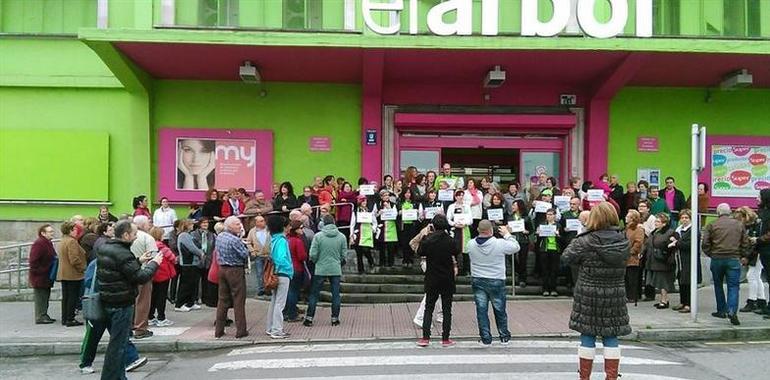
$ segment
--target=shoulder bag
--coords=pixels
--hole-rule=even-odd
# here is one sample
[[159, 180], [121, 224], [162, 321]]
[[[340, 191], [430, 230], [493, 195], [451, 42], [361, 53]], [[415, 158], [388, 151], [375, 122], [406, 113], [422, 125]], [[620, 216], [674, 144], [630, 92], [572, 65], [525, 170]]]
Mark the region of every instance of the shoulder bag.
[[263, 286], [265, 290], [271, 291], [277, 289], [279, 281], [278, 277], [275, 272], [274, 264], [271, 258], [267, 257], [264, 261], [263, 282]]
[[82, 298], [82, 310], [84, 318], [90, 321], [99, 321], [104, 320], [105, 316], [101, 301], [99, 292], [94, 289], [97, 282], [97, 276], [98, 264], [96, 264], [94, 270], [94, 274], [92, 279], [90, 288], [87, 291]]

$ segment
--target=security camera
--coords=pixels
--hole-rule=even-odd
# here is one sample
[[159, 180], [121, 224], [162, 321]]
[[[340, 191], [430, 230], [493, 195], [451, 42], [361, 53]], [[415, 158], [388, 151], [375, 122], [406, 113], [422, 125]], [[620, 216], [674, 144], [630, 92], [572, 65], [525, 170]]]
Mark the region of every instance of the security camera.
[[239, 75], [241, 79], [244, 83], [257, 84], [261, 82], [261, 76], [259, 72], [256, 67], [252, 65], [251, 61], [246, 61], [239, 67]]
[[506, 72], [502, 70], [500, 65], [496, 65], [493, 70], [490, 70], [487, 74], [484, 80], [483, 85], [484, 88], [497, 88], [503, 85], [505, 81], [506, 77]]
[[753, 83], [753, 76], [749, 73], [747, 69], [742, 69], [731, 73], [726, 76], [721, 83], [721, 90], [731, 90], [739, 88], [750, 87]]

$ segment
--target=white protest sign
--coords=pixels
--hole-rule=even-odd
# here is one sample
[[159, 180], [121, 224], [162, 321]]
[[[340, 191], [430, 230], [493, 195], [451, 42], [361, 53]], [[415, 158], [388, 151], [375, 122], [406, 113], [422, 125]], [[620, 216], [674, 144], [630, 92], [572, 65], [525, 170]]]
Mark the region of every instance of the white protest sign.
[[425, 208], [425, 218], [428, 219], [432, 219], [436, 214], [441, 213], [441, 207], [427, 207], [429, 208]]
[[579, 219], [567, 219], [566, 221], [566, 225], [565, 230], [567, 231], [571, 231], [580, 232], [583, 226]]
[[438, 197], [439, 201], [453, 201], [454, 199], [454, 190], [450, 189], [445, 189], [447, 190], [439, 190], [439, 192]]
[[471, 214], [461, 213], [463, 214], [454, 214], [454, 223], [458, 223], [468, 226], [466, 225], [470, 225], [473, 223], [473, 219]]
[[366, 223], [370, 224], [373, 223], [373, 218], [372, 213], [368, 212], [357, 212], [356, 216], [356, 220], [360, 223]]
[[402, 220], [405, 221], [413, 221], [417, 220], [418, 216], [418, 210], [414, 209], [411, 209], [407, 210], [403, 210], [402, 213]]
[[488, 219], [491, 221], [499, 221], [503, 220], [503, 209], [488, 209], [487, 212]]
[[552, 206], [549, 202], [539, 201], [535, 201], [534, 204], [536, 213], [546, 213], [548, 210], [552, 208]]
[[361, 185], [359, 188], [359, 194], [362, 195], [368, 196], [369, 195], [374, 195], [375, 193], [375, 185], [365, 184], [367, 185]]
[[539, 228], [539, 236], [544, 237], [549, 237], [556, 236], [557, 226], [555, 225], [541, 225]]
[[587, 192], [587, 198], [589, 202], [600, 202], [605, 200], [604, 195], [604, 190], [600, 189], [589, 189]]
[[557, 208], [561, 211], [564, 211], [569, 210], [570, 206], [569, 204], [570, 200], [570, 196], [555, 196], [554, 199], [554, 203]]
[[515, 233], [520, 232], [524, 232], [526, 228], [525, 229], [525, 224], [523, 219], [519, 219], [521, 220], [510, 221], [508, 222], [508, 226], [511, 230], [511, 232]]
[[388, 209], [384, 209], [382, 210], [381, 219], [385, 221], [392, 221], [397, 219], [398, 214], [398, 210], [394, 208], [390, 208]]

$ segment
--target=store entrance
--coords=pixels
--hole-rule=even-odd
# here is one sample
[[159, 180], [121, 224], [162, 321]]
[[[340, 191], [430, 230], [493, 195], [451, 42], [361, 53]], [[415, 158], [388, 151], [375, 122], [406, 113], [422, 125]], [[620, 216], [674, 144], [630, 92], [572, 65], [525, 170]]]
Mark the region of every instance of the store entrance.
[[486, 177], [501, 185], [506, 185], [512, 182], [518, 182], [520, 170], [520, 149], [489, 149], [467, 148], [443, 148], [441, 151], [442, 162], [451, 164], [453, 171], [453, 175], [480, 179], [478, 178]]

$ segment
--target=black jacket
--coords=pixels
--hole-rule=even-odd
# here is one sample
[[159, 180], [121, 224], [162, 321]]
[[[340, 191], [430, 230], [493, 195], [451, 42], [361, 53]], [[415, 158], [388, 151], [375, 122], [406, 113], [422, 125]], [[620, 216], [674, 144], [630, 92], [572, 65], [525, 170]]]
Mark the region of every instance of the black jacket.
[[131, 244], [120, 240], [112, 239], [99, 247], [97, 254], [97, 278], [99, 282], [99, 290], [102, 304], [107, 307], [125, 307], [133, 305], [138, 292], [136, 286], [150, 281], [158, 267], [156, 263], [152, 261], [142, 266], [130, 250]]
[[431, 233], [422, 240], [418, 249], [418, 255], [426, 258], [425, 287], [426, 294], [431, 290], [440, 292], [445, 291], [455, 292], [455, 284], [454, 267], [455, 257], [460, 253], [457, 245], [452, 237], [445, 231], [437, 231]]
[[574, 302], [569, 324], [570, 329], [593, 336], [620, 336], [629, 334], [631, 331], [626, 303], [625, 282], [626, 263], [629, 256], [629, 243], [624, 233], [613, 229], [592, 231], [578, 235], [566, 249], [562, 257], [563, 263], [579, 265], [579, 279], [574, 289]]
[[[674, 190], [675, 190], [674, 201], [674, 208], [670, 211], [680, 211], [683, 209], [689, 208], [688, 204], [684, 195], [682, 191], [675, 187]], [[661, 188], [659, 197], [665, 200], [665, 194], [666, 188]]]

